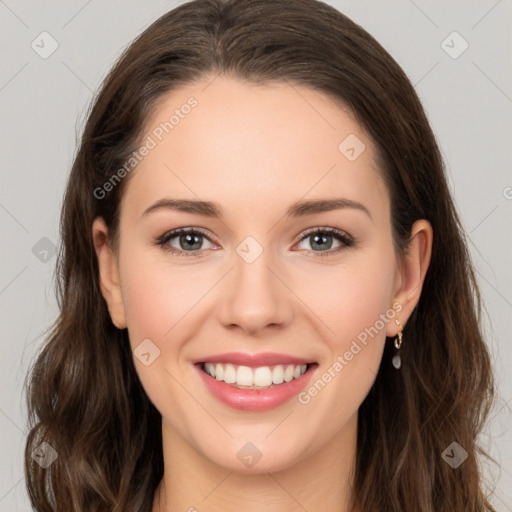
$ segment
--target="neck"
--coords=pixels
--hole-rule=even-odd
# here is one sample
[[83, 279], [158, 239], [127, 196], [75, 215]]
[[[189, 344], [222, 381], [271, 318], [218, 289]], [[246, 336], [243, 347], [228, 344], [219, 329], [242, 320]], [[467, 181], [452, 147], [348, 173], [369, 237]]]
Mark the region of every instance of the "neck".
[[194, 512], [260, 512], [264, 506], [265, 512], [283, 512], [311, 510], [318, 512], [351, 512], [351, 485], [355, 461], [357, 434], [357, 413], [343, 429], [325, 444], [322, 449], [282, 471], [246, 474], [240, 473], [218, 466], [197, 452], [164, 420], [162, 426], [164, 457], [164, 476], [156, 492], [152, 512], [169, 512], [173, 511]]

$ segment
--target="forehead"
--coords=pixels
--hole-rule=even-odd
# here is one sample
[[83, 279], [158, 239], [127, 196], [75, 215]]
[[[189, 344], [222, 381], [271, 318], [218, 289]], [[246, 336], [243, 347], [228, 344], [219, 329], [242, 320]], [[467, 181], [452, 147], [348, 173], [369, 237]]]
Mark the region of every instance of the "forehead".
[[369, 207], [387, 208], [387, 192], [375, 164], [373, 142], [349, 111], [318, 91], [285, 82], [266, 85], [258, 85], [218, 76], [209, 82], [205, 81], [181, 87], [162, 97], [146, 121], [144, 140], [152, 147], [139, 162], [130, 179], [123, 198], [121, 211], [135, 218], [152, 202], [167, 196], [193, 199], [212, 200], [224, 205], [226, 212], [251, 215], [264, 209], [274, 213], [301, 198], [340, 197], [370, 202]]

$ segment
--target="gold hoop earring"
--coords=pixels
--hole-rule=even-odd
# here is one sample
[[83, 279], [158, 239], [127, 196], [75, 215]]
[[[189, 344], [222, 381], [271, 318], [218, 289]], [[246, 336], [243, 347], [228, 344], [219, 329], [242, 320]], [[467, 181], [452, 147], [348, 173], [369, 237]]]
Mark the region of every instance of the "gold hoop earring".
[[400, 353], [399, 353], [402, 343], [402, 330], [400, 322], [397, 320], [395, 320], [396, 324], [400, 327], [400, 330], [394, 340], [394, 345], [397, 350], [397, 353], [393, 356], [392, 361], [393, 366], [398, 370], [401, 366], [401, 360]]
[[402, 331], [399, 331], [396, 336], [394, 341], [394, 345], [397, 350], [400, 349], [402, 342]]

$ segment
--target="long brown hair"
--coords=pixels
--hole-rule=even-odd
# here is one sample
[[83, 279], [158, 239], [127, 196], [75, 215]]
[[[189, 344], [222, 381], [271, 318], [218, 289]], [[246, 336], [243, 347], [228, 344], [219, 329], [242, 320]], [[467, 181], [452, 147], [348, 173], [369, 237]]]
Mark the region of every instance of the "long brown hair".
[[[434, 230], [433, 252], [419, 303], [405, 326], [401, 370], [392, 369], [389, 342], [373, 387], [359, 409], [358, 439], [354, 496], [361, 511], [468, 512], [493, 511], [484, 491], [479, 455], [489, 456], [476, 442], [493, 402], [494, 384], [489, 355], [480, 328], [481, 301], [461, 224], [447, 185], [442, 157], [433, 133], [413, 86], [397, 63], [371, 35], [334, 8], [316, 0], [196, 0], [181, 5], [159, 18], [130, 45], [108, 75], [90, 110], [68, 182], [61, 214], [61, 242], [56, 271], [56, 290], [60, 313], [29, 373], [27, 393], [30, 427], [25, 452], [25, 473], [30, 498], [37, 511], [91, 512], [96, 511], [150, 512], [156, 487], [163, 476], [161, 416], [144, 392], [135, 370], [127, 332], [114, 327], [101, 292], [91, 227], [97, 215], [105, 219], [115, 247], [118, 234], [119, 203], [129, 175], [101, 199], [96, 193], [124, 164], [140, 142], [146, 120], [160, 98], [178, 86], [221, 73], [253, 83], [287, 82], [313, 88], [350, 109], [373, 139], [378, 151], [378, 167], [386, 181], [391, 199], [393, 236], [397, 254], [404, 255], [414, 220], [427, 218]], [[59, 456], [45, 469], [31, 457], [35, 448], [46, 441]], [[455, 469], [441, 455], [455, 441], [467, 452], [467, 459]]]

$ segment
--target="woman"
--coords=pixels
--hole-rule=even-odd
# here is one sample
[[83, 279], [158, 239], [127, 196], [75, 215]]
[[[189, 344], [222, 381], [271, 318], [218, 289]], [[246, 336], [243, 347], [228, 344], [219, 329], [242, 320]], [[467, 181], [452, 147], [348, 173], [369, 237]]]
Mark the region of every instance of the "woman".
[[461, 224], [448, 189], [438, 146], [416, 93], [400, 67], [370, 35], [332, 7], [314, 0], [195, 0], [173, 9], [150, 26], [125, 52], [106, 79], [90, 113], [68, 183], [62, 214], [62, 245], [58, 263], [60, 315], [31, 373], [28, 394], [31, 428], [26, 447], [27, 486], [35, 510], [112, 511], [230, 510], [314, 511], [493, 511], [482, 487], [477, 438], [490, 408], [494, 388], [489, 356], [479, 327], [480, 299]]

